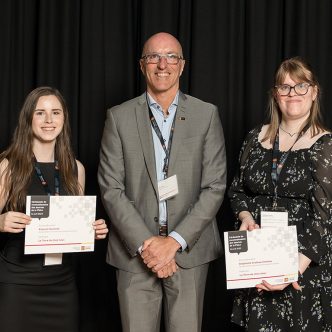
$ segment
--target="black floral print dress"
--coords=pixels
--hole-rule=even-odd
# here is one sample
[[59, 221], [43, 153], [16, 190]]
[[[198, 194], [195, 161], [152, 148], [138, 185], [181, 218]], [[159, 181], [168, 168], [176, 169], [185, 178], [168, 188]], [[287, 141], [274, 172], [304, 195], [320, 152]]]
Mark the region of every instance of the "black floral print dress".
[[[244, 327], [250, 332], [282, 332], [289, 331], [293, 332], [306, 331], [328, 332], [332, 331], [332, 265], [332, 134], [324, 134], [310, 148], [291, 151], [280, 174], [278, 184], [278, 205], [287, 209], [289, 217], [289, 225], [297, 225], [299, 251], [311, 259], [311, 264], [298, 280], [303, 291], [297, 291], [290, 285], [282, 291], [269, 292], [265, 291], [258, 293], [255, 288], [237, 290], [233, 306], [232, 321]], [[242, 147], [241, 154], [245, 149], [250, 135], [254, 135], [247, 159], [243, 161], [238, 174], [234, 179], [229, 191], [232, 208], [236, 216], [242, 211], [250, 211], [256, 222], [260, 225], [260, 211], [272, 206], [272, 201], [274, 194], [274, 188], [271, 178], [272, 156], [272, 149], [265, 149], [258, 140], [259, 130], [250, 132]]]

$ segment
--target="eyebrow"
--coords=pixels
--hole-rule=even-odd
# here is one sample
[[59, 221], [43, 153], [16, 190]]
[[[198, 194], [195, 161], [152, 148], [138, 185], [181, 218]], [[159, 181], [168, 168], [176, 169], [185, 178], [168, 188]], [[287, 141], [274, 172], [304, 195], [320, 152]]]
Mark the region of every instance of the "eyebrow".
[[[64, 111], [60, 108], [53, 108], [52, 111], [56, 111], [54, 110], [59, 111]], [[45, 111], [45, 109], [41, 108], [40, 109], [36, 109], [33, 111]]]

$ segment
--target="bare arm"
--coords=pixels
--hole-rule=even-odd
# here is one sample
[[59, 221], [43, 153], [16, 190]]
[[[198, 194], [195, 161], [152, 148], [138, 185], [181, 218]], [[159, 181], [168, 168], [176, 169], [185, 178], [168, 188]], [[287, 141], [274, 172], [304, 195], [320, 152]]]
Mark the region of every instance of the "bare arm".
[[[7, 213], [0, 214], [0, 232], [19, 233], [23, 231], [27, 224], [30, 224], [31, 218], [24, 213], [12, 211], [5, 212]], [[5, 185], [5, 181], [7, 176], [11, 176], [7, 172], [8, 160], [3, 160], [0, 165], [0, 213], [2, 212], [6, 204], [8, 197], [8, 191]]]
[[76, 160], [77, 167], [78, 173], [78, 180], [80, 188], [80, 195], [84, 195], [85, 185], [85, 169], [83, 165], [80, 161]]

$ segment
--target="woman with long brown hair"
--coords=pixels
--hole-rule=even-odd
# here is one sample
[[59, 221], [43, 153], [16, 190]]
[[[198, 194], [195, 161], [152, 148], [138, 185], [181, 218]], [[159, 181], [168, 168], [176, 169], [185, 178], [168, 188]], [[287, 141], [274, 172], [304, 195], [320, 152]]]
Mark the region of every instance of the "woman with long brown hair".
[[[50, 265], [46, 261], [44, 255], [24, 255], [24, 231], [26, 226], [32, 219], [24, 213], [26, 195], [84, 195], [85, 173], [83, 165], [75, 158], [71, 147], [70, 136], [69, 116], [66, 104], [58, 90], [50, 87], [39, 87], [32, 91], [26, 98], [20, 113], [18, 125], [15, 131], [11, 145], [0, 156], [0, 214], [0, 240], [1, 245], [0, 258], [0, 316], [1, 332], [20, 332], [25, 330], [37, 332], [52, 331], [64, 331], [73, 332], [78, 330], [78, 311], [77, 294], [70, 254], [63, 254], [55, 265]], [[93, 222], [96, 240], [105, 238], [108, 231], [105, 221], [100, 219]]]
[[332, 135], [321, 122], [319, 104], [320, 86], [311, 68], [303, 59], [296, 57], [282, 61], [275, 75], [275, 83], [270, 96], [270, 119], [268, 124], [260, 126], [249, 134], [243, 145], [240, 160], [240, 169], [233, 181], [229, 193], [233, 210], [238, 220], [240, 229], [253, 231], [261, 226], [261, 211], [273, 211], [277, 213], [282, 210], [288, 212], [288, 225], [296, 225], [298, 242], [299, 281], [291, 284], [272, 285], [266, 280], [258, 281], [256, 288], [246, 289], [237, 292], [234, 303], [232, 320], [250, 331], [317, 331], [326, 332], [332, 330], [331, 308], [332, 298], [332, 249], [331, 245], [332, 225]]

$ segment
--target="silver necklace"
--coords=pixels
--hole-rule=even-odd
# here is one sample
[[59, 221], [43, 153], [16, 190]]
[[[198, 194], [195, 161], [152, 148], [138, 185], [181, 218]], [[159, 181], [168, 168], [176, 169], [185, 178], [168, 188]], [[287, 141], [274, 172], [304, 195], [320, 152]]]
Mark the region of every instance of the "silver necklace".
[[279, 125], [279, 128], [284, 132], [290, 136], [291, 138], [295, 136], [297, 134], [299, 134], [299, 132], [291, 133], [285, 130], [280, 126], [282, 125]]

